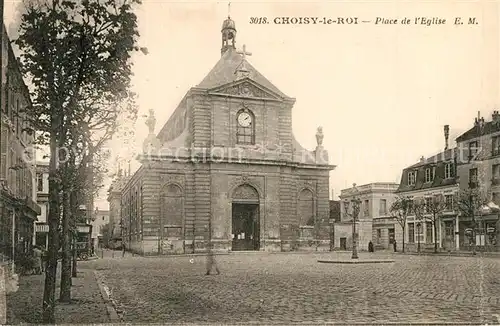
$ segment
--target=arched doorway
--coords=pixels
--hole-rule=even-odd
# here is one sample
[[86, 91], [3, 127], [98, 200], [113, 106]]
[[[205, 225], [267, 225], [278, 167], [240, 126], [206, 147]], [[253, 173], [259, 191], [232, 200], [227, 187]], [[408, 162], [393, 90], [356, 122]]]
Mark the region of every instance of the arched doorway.
[[260, 250], [260, 228], [259, 205], [259, 195], [256, 189], [248, 184], [238, 186], [233, 192], [232, 197], [232, 251], [241, 251]]

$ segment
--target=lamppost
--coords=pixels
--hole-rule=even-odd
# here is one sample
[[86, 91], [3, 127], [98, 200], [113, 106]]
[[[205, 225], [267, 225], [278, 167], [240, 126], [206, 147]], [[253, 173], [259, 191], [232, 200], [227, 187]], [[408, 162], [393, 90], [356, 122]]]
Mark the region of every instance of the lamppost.
[[[350, 201], [346, 199], [344, 201], [344, 206], [345, 214], [352, 217], [352, 236], [353, 242], [352, 255], [352, 259], [358, 259], [357, 244], [356, 223], [360, 210], [360, 206], [361, 200], [357, 196], [358, 190], [355, 183], [353, 185], [353, 196]], [[352, 207], [351, 213], [349, 213], [349, 203], [351, 203]]]
[[330, 218], [329, 220], [330, 230], [330, 251], [334, 251], [334, 245], [335, 247], [334, 241], [335, 237], [334, 236], [334, 220]]
[[421, 222], [417, 222], [416, 227], [417, 225], [417, 250], [419, 254], [420, 252], [420, 241], [421, 229], [422, 225]]

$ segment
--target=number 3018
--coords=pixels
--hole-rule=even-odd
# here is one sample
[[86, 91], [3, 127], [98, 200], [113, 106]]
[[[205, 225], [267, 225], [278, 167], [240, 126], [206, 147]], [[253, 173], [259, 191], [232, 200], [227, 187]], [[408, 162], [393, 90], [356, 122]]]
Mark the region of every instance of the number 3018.
[[250, 24], [266, 24], [268, 23], [267, 18], [268, 17], [250, 17]]

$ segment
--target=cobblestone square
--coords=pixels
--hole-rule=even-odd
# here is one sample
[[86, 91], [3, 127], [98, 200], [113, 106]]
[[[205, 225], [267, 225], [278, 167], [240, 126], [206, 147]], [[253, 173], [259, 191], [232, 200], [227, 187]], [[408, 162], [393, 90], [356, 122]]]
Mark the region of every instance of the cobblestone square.
[[148, 258], [139, 257], [107, 258], [85, 263], [85, 268], [95, 268], [100, 279], [110, 290], [119, 315], [126, 322], [201, 323], [374, 323], [478, 323], [499, 324], [496, 314], [500, 314], [500, 262], [499, 258], [411, 256], [379, 253], [371, 255], [363, 253], [360, 258], [393, 258], [395, 263], [383, 264], [320, 264], [317, 259], [349, 259], [348, 253], [302, 254], [272, 254], [256, 253], [223, 255], [216, 256], [222, 275], [205, 276], [205, 256]]

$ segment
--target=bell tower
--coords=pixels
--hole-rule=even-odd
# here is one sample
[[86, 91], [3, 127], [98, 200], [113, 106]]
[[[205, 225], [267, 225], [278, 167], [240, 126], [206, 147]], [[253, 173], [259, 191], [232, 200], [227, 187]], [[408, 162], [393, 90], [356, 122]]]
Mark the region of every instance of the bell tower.
[[[229, 11], [228, 13], [228, 17], [223, 23], [221, 31], [222, 37], [221, 57], [229, 48], [235, 49], [235, 43], [236, 33], [235, 22], [230, 18]], [[228, 6], [228, 12], [229, 10], [230, 3]]]

